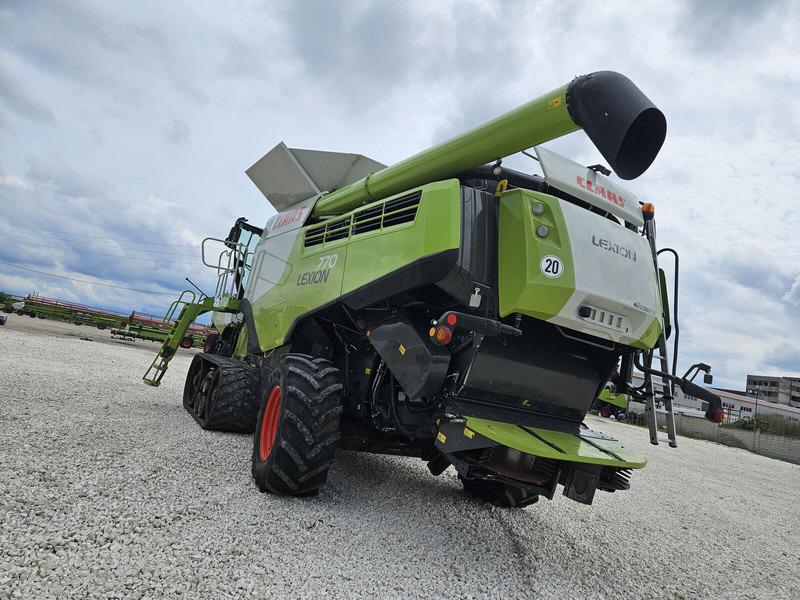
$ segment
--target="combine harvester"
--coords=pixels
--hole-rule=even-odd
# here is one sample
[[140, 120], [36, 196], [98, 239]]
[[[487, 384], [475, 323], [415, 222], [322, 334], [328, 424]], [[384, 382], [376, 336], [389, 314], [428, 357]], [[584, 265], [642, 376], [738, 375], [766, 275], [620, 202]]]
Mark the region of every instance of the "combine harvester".
[[[526, 506], [554, 494], [560, 484], [566, 497], [590, 505], [596, 492], [628, 489], [631, 470], [645, 467], [646, 459], [617, 440], [583, 426], [584, 417], [608, 382], [614, 392], [647, 402], [651, 443], [658, 443], [652, 375], [670, 383], [660, 399], [671, 413], [674, 384], [709, 403], [707, 418], [718, 422], [722, 415], [720, 399], [688, 378], [709, 367], [697, 365], [681, 378], [670, 365], [666, 344], [671, 322], [665, 276], [658, 266], [654, 209], [602, 174], [604, 166], [583, 167], [539, 145], [582, 128], [621, 179], [635, 179], [650, 166], [665, 139], [666, 118], [636, 86], [619, 73], [601, 72], [581, 77], [498, 118], [389, 167], [360, 155], [292, 149], [281, 143], [246, 171], [278, 212], [262, 230], [239, 218], [226, 239], [204, 240], [202, 261], [219, 272], [214, 297], [183, 296], [177, 323], [144, 378], [147, 384], [158, 385], [187, 327], [199, 314], [211, 311], [219, 335], [210, 337], [187, 371], [183, 404], [202, 428], [255, 433], [251, 471], [260, 490], [289, 495], [314, 495], [325, 482], [336, 448], [421, 457], [435, 476], [454, 465], [467, 494], [503, 506]], [[503, 168], [500, 159], [534, 147], [544, 178]], [[206, 262], [211, 242], [223, 244], [218, 260]], [[635, 366], [646, 376], [642, 386], [631, 383]], [[668, 444], [675, 446], [674, 420], [668, 419]]]

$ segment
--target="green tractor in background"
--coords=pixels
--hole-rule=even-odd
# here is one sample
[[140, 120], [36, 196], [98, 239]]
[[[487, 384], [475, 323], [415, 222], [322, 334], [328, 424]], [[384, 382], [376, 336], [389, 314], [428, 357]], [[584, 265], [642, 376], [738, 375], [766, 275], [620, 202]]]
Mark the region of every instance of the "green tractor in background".
[[[246, 172], [278, 211], [261, 230], [239, 218], [227, 238], [204, 240], [203, 262], [219, 272], [215, 295], [184, 302], [174, 328], [144, 379], [157, 386], [189, 322], [208, 311], [219, 334], [210, 336], [188, 370], [182, 403], [202, 428], [255, 433], [251, 469], [259, 489], [277, 494], [312, 495], [324, 485], [337, 448], [422, 458], [435, 476], [453, 465], [468, 495], [503, 506], [524, 506], [552, 496], [561, 485], [565, 496], [590, 505], [596, 492], [628, 489], [631, 470], [645, 467], [646, 458], [611, 437], [587, 428], [582, 421], [608, 381], [620, 392], [646, 402], [651, 441], [658, 444], [653, 376], [662, 378], [670, 446], [675, 444], [672, 396], [674, 383], [708, 403], [707, 418], [717, 421], [722, 414], [719, 398], [670, 369], [666, 345], [671, 322], [665, 278], [658, 266], [653, 208], [610, 179], [604, 166], [583, 167], [539, 145], [582, 127], [619, 177], [632, 180], [651, 166], [666, 136], [666, 118], [630, 80], [612, 71], [583, 76], [500, 117], [388, 168], [362, 155], [291, 149], [280, 143]], [[545, 174], [541, 177], [503, 168], [502, 158], [533, 148]], [[634, 367], [645, 375], [641, 386], [631, 384]], [[215, 259], [206, 258], [215, 242], [221, 250]]]
[[624, 415], [627, 411], [628, 400], [625, 394], [619, 394], [614, 392], [609, 385], [600, 392], [593, 407], [597, 411], [600, 416], [605, 417]]

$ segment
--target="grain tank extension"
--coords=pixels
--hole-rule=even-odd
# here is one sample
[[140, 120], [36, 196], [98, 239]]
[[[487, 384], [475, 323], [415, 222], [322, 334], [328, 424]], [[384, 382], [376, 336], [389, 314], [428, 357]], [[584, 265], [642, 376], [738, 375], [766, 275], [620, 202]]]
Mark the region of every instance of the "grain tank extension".
[[[239, 218], [226, 238], [204, 241], [204, 261], [220, 274], [215, 295], [184, 303], [179, 320], [144, 379], [157, 386], [188, 323], [208, 311], [218, 332], [193, 360], [185, 384], [183, 404], [202, 428], [254, 433], [252, 472], [259, 489], [279, 494], [314, 495], [324, 484], [336, 449], [414, 456], [425, 460], [434, 476], [453, 466], [468, 495], [503, 506], [526, 506], [561, 489], [566, 497], [590, 505], [597, 491], [627, 490], [632, 471], [646, 466], [644, 457], [609, 436], [586, 428], [583, 418], [602, 392], [645, 401], [652, 443], [658, 443], [655, 413], [657, 402], [666, 408], [669, 444], [676, 445], [672, 405], [674, 384], [707, 402], [707, 418], [719, 420], [721, 401], [688, 377], [710, 369], [701, 363], [680, 378], [668, 357], [666, 340], [678, 332], [656, 246], [654, 211], [614, 180], [604, 166], [584, 167], [541, 146], [546, 142], [582, 128], [620, 179], [635, 179], [652, 164], [666, 136], [666, 118], [632, 82], [613, 71], [585, 75], [489, 122], [388, 167], [361, 155], [294, 149], [280, 143], [246, 172], [279, 212], [260, 229]], [[502, 158], [534, 148], [544, 177], [505, 169]], [[653, 375], [665, 382], [661, 396], [654, 394]], [[644, 373], [644, 385], [633, 386], [633, 369]], [[215, 242], [222, 251], [212, 261], [209, 250]]]

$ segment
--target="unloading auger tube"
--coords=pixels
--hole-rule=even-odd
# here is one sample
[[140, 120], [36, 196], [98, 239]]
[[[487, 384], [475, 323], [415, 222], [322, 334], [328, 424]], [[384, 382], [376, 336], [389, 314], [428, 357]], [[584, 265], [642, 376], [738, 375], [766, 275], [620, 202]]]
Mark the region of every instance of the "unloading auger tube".
[[623, 75], [610, 71], [601, 71], [576, 78], [571, 82], [471, 130], [432, 147], [321, 198], [316, 204], [313, 213], [316, 218], [341, 214], [363, 205], [429, 182], [447, 178], [513, 154], [580, 129], [584, 130], [617, 175], [626, 180], [634, 179], [647, 170], [660, 150], [666, 135], [666, 120], [663, 114], [638, 87]]

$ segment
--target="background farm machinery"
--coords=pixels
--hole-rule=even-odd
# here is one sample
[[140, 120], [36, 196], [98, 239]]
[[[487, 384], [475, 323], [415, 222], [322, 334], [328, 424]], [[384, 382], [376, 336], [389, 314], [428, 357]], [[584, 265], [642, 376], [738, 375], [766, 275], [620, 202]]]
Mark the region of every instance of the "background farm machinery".
[[[164, 316], [137, 311], [127, 313], [40, 296], [34, 293], [27, 296], [18, 296], [6, 293], [2, 306], [2, 311], [9, 314], [15, 313], [21, 316], [26, 315], [32, 318], [47, 319], [72, 323], [78, 326], [93, 326], [100, 330], [109, 330], [112, 336], [132, 340], [138, 339], [162, 343], [166, 340], [174, 323], [173, 314], [169, 312]], [[199, 323], [194, 322], [187, 324], [186, 328], [177, 345], [184, 348], [203, 347], [209, 334], [217, 331], [212, 327]]]

